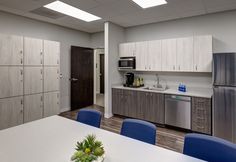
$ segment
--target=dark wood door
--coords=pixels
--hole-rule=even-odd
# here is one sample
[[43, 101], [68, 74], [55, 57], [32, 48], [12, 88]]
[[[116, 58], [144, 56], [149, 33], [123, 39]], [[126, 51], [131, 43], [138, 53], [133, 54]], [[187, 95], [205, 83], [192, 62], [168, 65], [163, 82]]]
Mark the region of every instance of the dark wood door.
[[92, 105], [93, 105], [93, 92], [94, 94], [93, 85], [93, 79], [94, 73], [93, 75], [94, 65], [94, 61], [93, 63], [94, 58], [93, 53], [93, 49], [89, 48], [85, 48], [81, 47], [71, 46], [71, 97], [71, 110], [79, 109], [85, 107]]
[[104, 54], [100, 54], [100, 93], [104, 94]]

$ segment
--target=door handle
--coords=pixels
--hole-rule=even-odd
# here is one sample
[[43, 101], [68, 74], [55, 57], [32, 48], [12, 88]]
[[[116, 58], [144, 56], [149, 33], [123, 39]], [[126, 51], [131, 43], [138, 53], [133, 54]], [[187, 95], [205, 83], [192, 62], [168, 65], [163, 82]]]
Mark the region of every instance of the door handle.
[[71, 78], [68, 80], [73, 81], [78, 81], [78, 79], [76, 78]]

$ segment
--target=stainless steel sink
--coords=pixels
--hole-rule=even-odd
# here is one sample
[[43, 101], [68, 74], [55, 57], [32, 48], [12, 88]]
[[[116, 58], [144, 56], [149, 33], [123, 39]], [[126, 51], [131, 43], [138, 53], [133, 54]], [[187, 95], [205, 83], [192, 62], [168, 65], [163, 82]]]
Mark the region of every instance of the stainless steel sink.
[[148, 90], [161, 91], [165, 91], [166, 89], [166, 87], [145, 87], [142, 89]]

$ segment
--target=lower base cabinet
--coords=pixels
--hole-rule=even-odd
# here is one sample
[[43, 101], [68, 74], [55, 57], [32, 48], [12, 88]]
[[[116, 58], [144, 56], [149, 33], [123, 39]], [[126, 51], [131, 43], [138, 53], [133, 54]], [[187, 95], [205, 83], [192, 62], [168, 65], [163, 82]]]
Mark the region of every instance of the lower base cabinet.
[[0, 99], [0, 130], [3, 129], [11, 127], [18, 125], [23, 124], [23, 96], [19, 96], [21, 97], [16, 97]]
[[42, 94], [44, 95], [43, 99], [44, 103], [44, 108], [43, 117], [46, 117], [59, 114], [59, 91], [55, 91], [57, 92], [50, 92]]
[[130, 90], [116, 89], [112, 89], [112, 110], [113, 114], [116, 114], [134, 118], [145, 120], [156, 123], [163, 124], [164, 124], [164, 96], [163, 94], [148, 92], [134, 91]]
[[24, 123], [36, 120], [43, 118], [43, 94], [35, 94], [33, 95], [28, 95], [24, 96]]
[[212, 114], [211, 103], [211, 99], [208, 98], [192, 97], [192, 131], [208, 134], [212, 134], [212, 117], [211, 119]]

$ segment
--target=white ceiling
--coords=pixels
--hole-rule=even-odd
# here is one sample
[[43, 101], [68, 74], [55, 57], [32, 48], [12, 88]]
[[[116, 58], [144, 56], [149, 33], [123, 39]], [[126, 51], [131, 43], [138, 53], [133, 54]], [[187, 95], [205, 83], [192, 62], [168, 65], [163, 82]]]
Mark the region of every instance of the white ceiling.
[[236, 9], [236, 0], [167, 0], [168, 4], [147, 9], [143, 9], [134, 3], [130, 0], [60, 0], [69, 4], [91, 13], [103, 18], [99, 20], [92, 22], [86, 22], [70, 17], [66, 16], [55, 19], [49, 18], [32, 13], [28, 12], [38, 8], [56, 0], [0, 0], [0, 10], [16, 14], [35, 19], [48, 22], [59, 25], [91, 33], [103, 31], [103, 25], [105, 21], [109, 21], [117, 24], [121, 26], [126, 27], [134, 26], [151, 23], [164, 21], [206, 14]]

